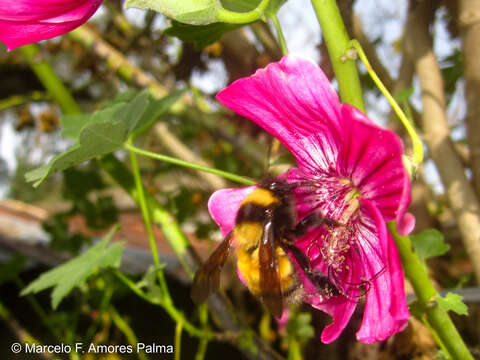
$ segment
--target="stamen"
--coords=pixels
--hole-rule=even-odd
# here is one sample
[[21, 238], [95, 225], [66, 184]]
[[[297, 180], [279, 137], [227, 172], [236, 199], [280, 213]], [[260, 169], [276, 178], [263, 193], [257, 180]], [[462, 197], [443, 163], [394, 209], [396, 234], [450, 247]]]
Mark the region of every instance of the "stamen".
[[321, 253], [327, 266], [332, 268], [336, 271], [343, 270], [343, 265], [346, 259], [345, 255], [350, 249], [351, 243], [350, 245], [351, 234], [350, 230], [346, 227], [342, 226], [338, 226], [330, 230], [327, 235], [324, 239], [321, 249]]

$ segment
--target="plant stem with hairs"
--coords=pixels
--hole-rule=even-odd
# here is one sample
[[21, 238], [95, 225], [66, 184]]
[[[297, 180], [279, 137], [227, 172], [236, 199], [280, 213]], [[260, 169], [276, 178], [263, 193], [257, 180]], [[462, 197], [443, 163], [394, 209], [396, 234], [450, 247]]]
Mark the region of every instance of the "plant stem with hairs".
[[413, 246], [408, 236], [401, 236], [396, 231], [396, 227], [394, 222], [389, 222], [388, 227], [395, 240], [402, 262], [405, 273], [415, 291], [419, 303], [425, 313], [424, 320], [431, 331], [433, 330], [434, 337], [439, 344], [448, 354], [452, 359], [468, 360], [473, 358], [447, 312], [437, 304], [436, 299], [439, 295], [428, 276], [426, 269], [425, 263], [421, 261], [413, 250]]

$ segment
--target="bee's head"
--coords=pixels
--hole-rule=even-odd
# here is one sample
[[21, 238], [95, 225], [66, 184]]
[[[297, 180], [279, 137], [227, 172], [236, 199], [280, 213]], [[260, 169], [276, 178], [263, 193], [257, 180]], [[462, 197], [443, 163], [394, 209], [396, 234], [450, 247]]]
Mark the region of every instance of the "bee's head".
[[278, 195], [288, 195], [295, 188], [295, 184], [289, 184], [286, 180], [285, 178], [275, 177], [271, 176], [267, 176], [263, 181], [259, 183], [259, 187], [269, 190]]

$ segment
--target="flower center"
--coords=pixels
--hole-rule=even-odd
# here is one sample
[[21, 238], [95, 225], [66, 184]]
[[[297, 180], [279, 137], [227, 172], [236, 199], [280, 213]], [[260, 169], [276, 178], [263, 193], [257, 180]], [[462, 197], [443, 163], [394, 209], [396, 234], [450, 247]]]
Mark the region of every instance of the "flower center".
[[322, 235], [320, 251], [325, 263], [331, 271], [340, 272], [344, 270], [348, 270], [348, 265], [345, 265], [345, 261], [348, 253], [353, 245], [352, 242], [354, 238], [353, 234], [352, 221], [359, 207], [359, 203], [358, 198], [360, 195], [356, 189], [351, 187], [350, 181], [346, 179], [342, 179], [341, 182], [350, 190], [344, 194], [343, 201], [340, 201], [343, 210], [336, 219], [340, 225], [335, 227], [330, 227], [325, 235]]
[[330, 268], [336, 271], [341, 271], [346, 258], [346, 254], [350, 249], [351, 245], [350, 242], [351, 234], [349, 228], [342, 226], [340, 226], [335, 228], [328, 231], [326, 235], [322, 235], [322, 244], [320, 251], [324, 260], [325, 264]]

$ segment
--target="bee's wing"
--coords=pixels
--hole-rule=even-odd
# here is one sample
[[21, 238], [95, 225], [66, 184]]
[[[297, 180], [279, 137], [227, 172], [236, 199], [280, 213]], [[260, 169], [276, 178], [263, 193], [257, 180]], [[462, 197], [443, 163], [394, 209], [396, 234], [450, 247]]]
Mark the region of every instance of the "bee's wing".
[[264, 303], [275, 317], [280, 318], [283, 311], [283, 296], [281, 288], [281, 282], [279, 274], [274, 235], [273, 230], [272, 216], [268, 214], [263, 229], [262, 237], [260, 242], [259, 251], [260, 281], [260, 286], [262, 294], [262, 300]]
[[230, 252], [231, 244], [231, 240], [233, 232], [230, 232], [225, 238], [221, 244], [220, 244], [196, 273], [193, 282], [191, 293], [191, 297], [194, 302], [198, 304], [204, 302], [213, 292], [218, 291], [220, 279], [220, 274]]

